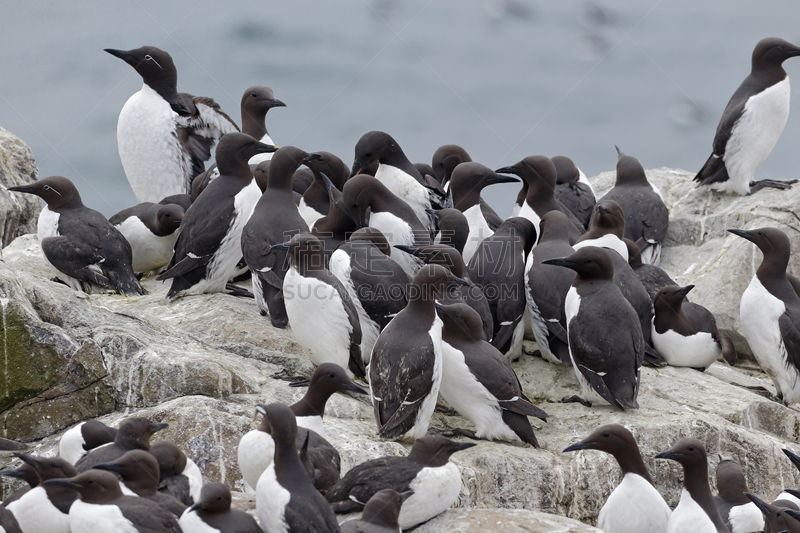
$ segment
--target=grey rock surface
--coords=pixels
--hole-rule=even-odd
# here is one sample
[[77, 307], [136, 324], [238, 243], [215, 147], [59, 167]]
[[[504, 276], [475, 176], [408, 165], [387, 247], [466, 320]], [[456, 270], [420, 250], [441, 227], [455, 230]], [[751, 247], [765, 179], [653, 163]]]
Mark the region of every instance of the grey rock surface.
[[533, 511], [521, 510], [489, 509], [451, 509], [426, 523], [413, 531], [420, 533], [481, 533], [491, 531], [511, 533], [598, 533], [602, 531], [574, 520], [550, 514]]
[[7, 130], [0, 126], [0, 249], [11, 243], [17, 236], [35, 232], [39, 213], [41, 209], [40, 201], [37, 197], [5, 190], [9, 187], [29, 184], [38, 179], [38, 173], [32, 151], [23, 141]]
[[[768, 378], [753, 365], [733, 368], [717, 362], [704, 373], [684, 368], [643, 368], [639, 411], [620, 412], [609, 407], [558, 403], [559, 399], [579, 391], [573, 371], [544, 362], [538, 357], [525, 355], [513, 365], [528, 396], [552, 416], [547, 423], [531, 418], [542, 448], [486, 441], [451, 458], [462, 471], [463, 487], [455, 509], [424, 526], [419, 531], [452, 531], [478, 524], [485, 531], [588, 531], [593, 530], [557, 518], [537, 515], [529, 529], [524, 529], [529, 511], [549, 513], [593, 524], [606, 497], [621, 478], [613, 458], [595, 450], [562, 455], [561, 450], [592, 432], [599, 425], [617, 422], [629, 428], [637, 438], [656, 485], [671, 506], [677, 505], [683, 476], [677, 463], [652, 459], [684, 435], [702, 439], [709, 452], [711, 486], [718, 453], [741, 462], [751, 489], [766, 499], [775, 497], [784, 487], [800, 487], [800, 475], [779, 450], [786, 447], [800, 454], [800, 411], [765, 399], [739, 386], [771, 385]], [[99, 418], [115, 426], [127, 416], [147, 416], [171, 425], [155, 437], [173, 439], [198, 463], [207, 481], [222, 480], [241, 492], [243, 485], [236, 461], [236, 444], [242, 435], [256, 426], [253, 406], [259, 402], [295, 402], [304, 392], [272, 376], [310, 373], [311, 363], [301, 354], [289, 330], [275, 330], [258, 314], [253, 301], [221, 294], [186, 297], [171, 304], [165, 301], [166, 286], [149, 278], [143, 281], [150, 294], [136, 298], [102, 294], [84, 297], [48, 279], [35, 236], [23, 236], [4, 250], [5, 263], [0, 263], [0, 293], [10, 308], [19, 308], [90, 353], [99, 354], [117, 410]], [[791, 202], [797, 192], [762, 191], [750, 198], [725, 197], [693, 188], [686, 173], [665, 169], [647, 172], [661, 189], [679, 223], [671, 227], [661, 266], [683, 283], [707, 284], [694, 299], [736, 328], [738, 299], [746, 284], [723, 286], [711, 278], [725, 275], [728, 267], [714, 261], [738, 261], [748, 281], [752, 273], [753, 245], [724, 235], [723, 223], [736, 228], [743, 217], [753, 224], [765, 219], [790, 226], [789, 215], [777, 207]], [[388, 454], [407, 455], [410, 445], [378, 439], [370, 403], [363, 397], [336, 395], [329, 402], [325, 420], [327, 438], [341, 451], [343, 472], [361, 462]], [[62, 421], [33, 436], [17, 432], [5, 413], [4, 437], [37, 439], [34, 452], [54, 456], [61, 429], [78, 420]], [[436, 412], [431, 422], [435, 429], [473, 428], [465, 418]], [[751, 215], [714, 222], [731, 202], [745, 202], [737, 211]], [[598, 191], [614, 178], [605, 173], [593, 180]], [[252, 501], [246, 494], [236, 499], [245, 509]], [[4, 325], [2, 339], [13, 339]], [[789, 235], [797, 243], [796, 229]], [[695, 228], [704, 224], [714, 231]]]

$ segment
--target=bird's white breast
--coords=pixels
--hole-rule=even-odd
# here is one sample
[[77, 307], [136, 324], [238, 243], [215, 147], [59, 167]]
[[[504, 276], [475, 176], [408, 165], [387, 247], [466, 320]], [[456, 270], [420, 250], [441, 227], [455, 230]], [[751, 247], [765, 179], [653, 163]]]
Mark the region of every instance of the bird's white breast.
[[19, 499], [10, 503], [6, 507], [15, 517], [23, 532], [70, 533], [70, 516], [59, 511], [50, 501], [43, 487], [37, 486], [26, 493]]
[[59, 442], [59, 456], [74, 465], [77, 461], [87, 453], [83, 447], [85, 443], [81, 430], [85, 422], [82, 422], [64, 433]]
[[625, 260], [627, 262], [629, 258], [628, 250], [623, 240], [612, 234], [606, 234], [596, 239], [590, 239], [575, 243], [572, 247], [576, 250], [589, 246], [601, 247], [613, 250], [619, 253]]
[[747, 194], [756, 169], [768, 157], [778, 140], [788, 120], [791, 94], [788, 75], [784, 80], [749, 98], [745, 105], [741, 116], [734, 125], [726, 146], [723, 158], [730, 180], [714, 185], [715, 189], [736, 192], [740, 194]]
[[537, 230], [536, 245], [538, 243], [540, 236], [538, 231], [540, 226], [541, 217], [531, 208], [527, 201], [523, 201], [517, 214], [513, 216], [529, 219]]
[[69, 518], [71, 533], [138, 533], [138, 530], [132, 522], [124, 517], [119, 507], [115, 505], [103, 505], [87, 503], [77, 499], [70, 508]]
[[427, 467], [422, 469], [410, 484], [409, 489], [414, 491], [413, 495], [406, 500], [402, 505], [398, 520], [400, 527], [404, 530], [431, 519], [451, 507], [457, 501], [461, 486], [461, 475], [457, 466], [450, 461], [441, 467]]
[[653, 317], [651, 327], [652, 341], [655, 348], [670, 366], [701, 368], [708, 368], [721, 354], [721, 348], [708, 332], [701, 332], [688, 336], [684, 336], [671, 329], [659, 334], [655, 327]]
[[731, 525], [731, 533], [750, 533], [763, 530], [765, 525], [763, 514], [753, 502], [742, 505], [738, 505], [730, 508], [728, 520]]
[[186, 162], [182, 147], [176, 135], [178, 115], [171, 108], [168, 102], [145, 83], [141, 90], [130, 97], [120, 112], [117, 130], [118, 148], [123, 167], [136, 197], [142, 202], [159, 202], [163, 197], [186, 193], [185, 170]]
[[[270, 152], [271, 153], [263, 153], [257, 154], [252, 157], [248, 160], [248, 165], [257, 165], [264, 161], [269, 160], [273, 157], [274, 153]], [[268, 133], [263, 135], [259, 142], [270, 145], [275, 145]]]
[[325, 438], [325, 433], [324, 428], [323, 421], [322, 417], [318, 415], [312, 416], [302, 416], [296, 417], [297, 426], [311, 430], [315, 432], [322, 437]]
[[384, 235], [391, 246], [391, 258], [396, 262], [412, 277], [414, 276], [421, 266], [420, 260], [409, 254], [393, 247], [396, 245], [414, 246], [414, 235], [411, 226], [404, 220], [389, 212], [377, 212], [370, 215], [369, 226], [379, 230]]
[[429, 190], [413, 177], [404, 171], [396, 167], [390, 165], [380, 164], [375, 176], [384, 185], [394, 194], [404, 201], [413, 209], [419, 220], [424, 226], [429, 227], [429, 218], [425, 210], [431, 208], [430, 195]]
[[464, 264], [468, 264], [476, 251], [478, 246], [484, 239], [493, 235], [494, 233], [490, 228], [481, 210], [480, 204], [476, 204], [465, 211], [464, 215], [467, 220], [469, 227], [469, 234], [466, 242], [464, 246], [463, 256]]
[[137, 216], [132, 216], [115, 226], [123, 235], [132, 247], [132, 267], [135, 272], [147, 272], [159, 270], [168, 264], [173, 254], [174, 245], [177, 238], [177, 232], [164, 236], [158, 236], [152, 233]]
[[298, 206], [298, 210], [301, 216], [304, 220], [309, 228], [313, 227], [314, 223], [325, 216], [306, 203], [305, 198], [301, 198], [300, 202]]
[[203, 484], [203, 477], [196, 463], [192, 459], [187, 457], [187, 463], [182, 473], [189, 480], [189, 488], [190, 494], [196, 503], [199, 501]]
[[351, 273], [352, 269], [350, 256], [343, 250], [335, 250], [331, 257], [329, 265], [331, 271], [344, 286], [356, 308], [361, 326], [362, 333], [361, 354], [366, 367], [369, 363], [371, 353], [375, 343], [380, 333], [380, 327], [368, 314], [364, 308], [358, 295], [353, 281], [351, 277]]
[[247, 487], [251, 488], [254, 491], [260, 477], [267, 468], [272, 462], [274, 454], [274, 441], [269, 433], [257, 430], [252, 430], [244, 435], [240, 440], [237, 450], [237, 455], [238, 463]]
[[292, 331], [298, 343], [304, 348], [312, 362], [317, 366], [326, 362], [335, 363], [351, 373], [348, 369], [350, 357], [350, 336], [353, 329], [341, 297], [335, 287], [315, 278], [301, 276], [296, 267], [292, 266], [286, 274], [283, 287], [286, 311]]
[[667, 533], [717, 533], [716, 528], [711, 520], [699, 504], [693, 500], [689, 492], [684, 488], [678, 505], [670, 516]]
[[609, 496], [601, 510], [598, 517], [598, 528], [608, 532], [623, 533], [662, 532], [666, 530], [671, 514], [671, 510], [657, 490], [641, 476], [633, 473], [626, 473], [619, 484]]
[[277, 480], [274, 463], [270, 465], [259, 478], [256, 489], [256, 508], [259, 520], [266, 533], [288, 533], [288, 526], [285, 517], [285, 510], [291, 499], [291, 493], [280, 485]]
[[204, 522], [195, 511], [191, 511], [187, 508], [181, 516], [179, 520], [179, 526], [183, 532], [214, 533], [223, 533]]

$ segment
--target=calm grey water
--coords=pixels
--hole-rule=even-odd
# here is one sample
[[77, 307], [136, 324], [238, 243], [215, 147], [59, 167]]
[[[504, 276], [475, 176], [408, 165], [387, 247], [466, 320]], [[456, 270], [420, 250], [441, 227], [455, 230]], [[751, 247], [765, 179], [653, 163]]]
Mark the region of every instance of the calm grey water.
[[[126, 99], [141, 87], [141, 78], [125, 63], [103, 52], [103, 48], [129, 49], [148, 44], [170, 51], [179, 70], [179, 90], [215, 98], [238, 122], [240, 94], [252, 84], [268, 85], [289, 107], [270, 111], [267, 127], [277, 144], [334, 152], [349, 164], [360, 135], [376, 128], [392, 134], [413, 162], [428, 162], [437, 147], [448, 142], [463, 145], [476, 160], [496, 169], [532, 154], [569, 155], [589, 176], [615, 167], [614, 143], [648, 167], [671, 166], [697, 171], [709, 155], [716, 125], [730, 95], [749, 71], [751, 50], [760, 38], [775, 35], [800, 44], [798, 0], [632, 0], [604, 1], [456, 0], [248, 1], [223, 3], [195, 0], [36, 2], [4, 0], [0, 32], [2, 75], [0, 79], [0, 124], [23, 138], [35, 152], [41, 176], [60, 174], [73, 179], [87, 204], [109, 215], [136, 202], [122, 170], [116, 147], [116, 118]], [[757, 173], [757, 178], [799, 178], [800, 112], [794, 112], [773, 154]], [[517, 187], [505, 184], [487, 189], [484, 195], [501, 215], [509, 215]], [[800, 60], [788, 60], [785, 69], [800, 81]]]

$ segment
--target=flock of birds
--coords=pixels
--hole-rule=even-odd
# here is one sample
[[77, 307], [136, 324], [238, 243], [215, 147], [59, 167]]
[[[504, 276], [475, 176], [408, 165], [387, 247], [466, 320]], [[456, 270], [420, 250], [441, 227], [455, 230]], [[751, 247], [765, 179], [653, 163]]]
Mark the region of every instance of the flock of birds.
[[[0, 522], [7, 532], [193, 531], [252, 532], [400, 531], [419, 524], [448, 509], [462, 487], [458, 468], [447, 460], [454, 453], [472, 446], [428, 431], [439, 396], [476, 427], [453, 432], [476, 439], [519, 441], [539, 446], [528, 416], [546, 420], [549, 415], [527, 398], [510, 362], [520, 357], [525, 328], [530, 328], [544, 360], [573, 368], [581, 390], [563, 402], [606, 403], [621, 409], [636, 409], [642, 363], [706, 368], [721, 356], [734, 365], [737, 353], [708, 310], [686, 299], [692, 286], [678, 287], [658, 265], [669, 221], [668, 208], [636, 159], [618, 151], [616, 185], [600, 199], [569, 157], [530, 156], [496, 171], [476, 162], [458, 145], [445, 145], [435, 151], [430, 164], [412, 164], [392, 136], [373, 130], [358, 140], [351, 168], [334, 154], [274, 145], [264, 123], [269, 109], [285, 106], [268, 87], [252, 86], [242, 95], [242, 129], [211, 99], [177, 92], [177, 72], [169, 54], [153, 46], [130, 50], [105, 50], [135, 68], [145, 83], [121, 110], [117, 135], [122, 166], [140, 203], [107, 219], [82, 203], [78, 190], [67, 178], [54, 176], [8, 190], [35, 194], [47, 202], [37, 222], [40, 247], [56, 278], [78, 291], [109, 290], [126, 295], [143, 295], [142, 274], [171, 282], [166, 298], [221, 291], [253, 299], [275, 328], [288, 327], [316, 367], [304, 399], [293, 405], [258, 405], [262, 425], [242, 438], [237, 454], [247, 487], [255, 492], [260, 526], [246, 514], [230, 509], [231, 491], [220, 482], [203, 486], [197, 468], [174, 444], [148, 442], [162, 426], [141, 418], [127, 419], [117, 431], [92, 420], [71, 430], [62, 438], [60, 459], [18, 455], [25, 465], [1, 474], [23, 478], [31, 485], [5, 501]], [[680, 461], [686, 473], [679, 507], [671, 511], [653, 485], [631, 433], [620, 426], [605, 426], [564, 451], [596, 449], [613, 454], [625, 475], [600, 512], [599, 527], [610, 533], [661, 531], [673, 533], [800, 531], [800, 508], [791, 491], [769, 505], [748, 493], [740, 467], [724, 460], [717, 469], [719, 500], [715, 505], [707, 480], [707, 457], [701, 442], [684, 438], [656, 457]], [[713, 153], [695, 179], [723, 191], [747, 194], [766, 186], [787, 189], [792, 181], [750, 181], [773, 148], [789, 116], [789, 82], [781, 63], [800, 49], [779, 38], [760, 40], [753, 53], [751, 73], [730, 100], [716, 134]], [[772, 378], [780, 402], [800, 402], [800, 282], [786, 272], [790, 254], [789, 238], [776, 228], [729, 231], [756, 244], [765, 257], [741, 300], [742, 331], [762, 368]], [[380, 437], [415, 441], [408, 457], [385, 457], [358, 465], [341, 478], [339, 452], [325, 440], [322, 418], [328, 397], [342, 391], [369, 395]], [[507, 181], [521, 183], [512, 217], [503, 221], [479, 195], [484, 187]], [[339, 527], [335, 514], [363, 513]], [[215, 165], [204, 168], [218, 139]], [[250, 278], [252, 293], [234, 283]], [[368, 392], [352, 379], [368, 382]]]

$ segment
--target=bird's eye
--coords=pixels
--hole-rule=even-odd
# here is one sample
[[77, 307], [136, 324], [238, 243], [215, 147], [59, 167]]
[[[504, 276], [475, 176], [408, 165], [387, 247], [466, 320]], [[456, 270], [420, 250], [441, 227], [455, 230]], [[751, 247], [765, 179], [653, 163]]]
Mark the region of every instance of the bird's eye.
[[605, 437], [609, 437], [611, 435], [607, 432], [604, 432], [603, 436]]
[[148, 61], [152, 61], [153, 59], [150, 55], [146, 55], [144, 59]]
[[220, 501], [221, 499], [221, 497], [218, 497], [217, 500]]
[[592, 260], [586, 260], [585, 263], [587, 264], [591, 264], [592, 262]]
[[329, 375], [330, 378], [334, 378], [336, 376], [332, 373], [330, 374]]
[[251, 93], [251, 97], [257, 97], [257, 94], [255, 93]]
[[45, 190], [54, 190], [48, 185], [44, 185], [43, 188]]
[[694, 447], [692, 446], [690, 446], [689, 449], [689, 451], [694, 451]]

